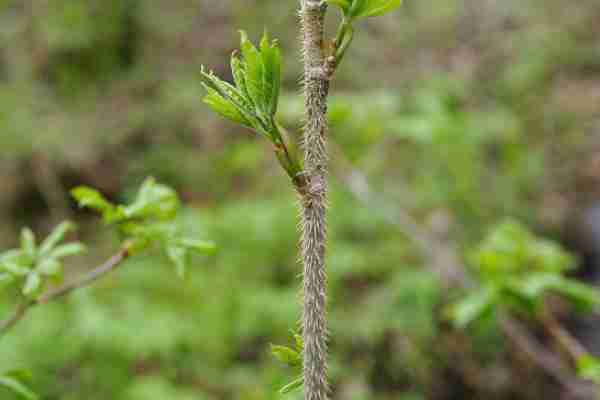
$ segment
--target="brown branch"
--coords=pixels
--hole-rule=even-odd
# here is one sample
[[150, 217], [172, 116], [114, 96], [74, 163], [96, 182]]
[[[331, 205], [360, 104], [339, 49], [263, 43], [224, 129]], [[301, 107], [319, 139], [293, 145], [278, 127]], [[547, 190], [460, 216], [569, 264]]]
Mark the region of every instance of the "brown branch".
[[570, 360], [575, 366], [580, 358], [589, 354], [587, 350], [583, 346], [567, 329], [563, 327], [554, 314], [549, 303], [546, 301], [543, 309], [539, 317], [545, 329], [561, 348], [570, 359]]
[[561, 384], [572, 394], [581, 399], [589, 400], [597, 398], [597, 392], [598, 388], [593, 384], [582, 380], [574, 376], [568, 366], [564, 364], [562, 360], [553, 353], [544, 348], [528, 331], [521, 323], [505, 314], [499, 314], [499, 320], [500, 326], [504, 335], [525, 355], [536, 365]]
[[0, 323], [0, 336], [4, 334], [23, 318], [31, 308], [37, 305], [44, 304], [62, 297], [79, 288], [87, 286], [119, 267], [125, 259], [129, 257], [129, 252], [127, 248], [123, 248], [116, 254], [109, 259], [104, 263], [88, 272], [80, 278], [65, 284], [42, 295], [37, 299], [20, 303], [13, 312], [11, 316]]

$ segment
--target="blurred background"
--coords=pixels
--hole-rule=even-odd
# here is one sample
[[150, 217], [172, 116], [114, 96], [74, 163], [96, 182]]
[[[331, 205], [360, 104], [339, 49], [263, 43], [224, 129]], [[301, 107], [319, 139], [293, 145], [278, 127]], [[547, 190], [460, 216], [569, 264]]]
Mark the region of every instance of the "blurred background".
[[[269, 343], [290, 343], [290, 329], [297, 328], [300, 312], [296, 197], [266, 143], [247, 131], [216, 117], [201, 103], [200, 64], [229, 78], [229, 55], [239, 44], [238, 28], [257, 41], [266, 26], [284, 51], [284, 90], [280, 114], [285, 125], [299, 133], [302, 122], [296, 2], [248, 0], [0, 0], [0, 250], [14, 247], [23, 225], [44, 236], [58, 222], [69, 218], [81, 225], [78, 234], [93, 250], [68, 264], [75, 275], [101, 261], [117, 248], [119, 240], [90, 213], [77, 210], [68, 193], [72, 187], [83, 184], [96, 187], [112, 200], [126, 200], [147, 175], [176, 187], [187, 205], [181, 223], [200, 237], [217, 241], [219, 254], [195, 259], [187, 280], [178, 280], [160, 254], [134, 258], [116, 273], [60, 302], [37, 308], [0, 343], [0, 369], [17, 367], [31, 370], [35, 390], [47, 400], [102, 400], [277, 399], [277, 389], [294, 375], [269, 355]], [[330, 110], [332, 165], [329, 267], [332, 398], [345, 400], [496, 399], [560, 399], [563, 388], [543, 370], [518, 358], [493, 324], [462, 333], [451, 329], [442, 312], [453, 280], [462, 280], [464, 257], [500, 219], [514, 217], [542, 236], [557, 240], [577, 255], [581, 265], [578, 275], [592, 283], [600, 274], [595, 268], [600, 232], [600, 2], [545, 0], [406, 0], [399, 12], [361, 22], [355, 41], [333, 84]], [[13, 306], [9, 292], [0, 296], [0, 316]], [[328, 29], [333, 36], [338, 15], [332, 8]]]

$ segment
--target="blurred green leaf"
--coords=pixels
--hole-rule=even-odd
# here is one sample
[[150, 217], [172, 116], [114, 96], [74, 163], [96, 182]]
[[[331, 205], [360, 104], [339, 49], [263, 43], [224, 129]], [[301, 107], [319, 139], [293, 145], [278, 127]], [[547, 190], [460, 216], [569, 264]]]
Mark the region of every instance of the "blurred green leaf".
[[276, 345], [271, 344], [271, 351], [272, 355], [282, 362], [290, 366], [298, 366], [302, 364], [302, 354], [297, 351], [286, 346]]
[[333, 4], [340, 7], [346, 17], [350, 19], [363, 18], [383, 15], [396, 9], [401, 6], [403, 0], [328, 0], [328, 3]]
[[22, 290], [23, 295], [27, 297], [31, 298], [35, 297], [41, 289], [42, 285], [42, 280], [40, 274], [37, 272], [30, 272], [27, 276], [25, 283]]
[[284, 395], [301, 388], [304, 382], [304, 380], [303, 376], [300, 376], [296, 378], [291, 382], [287, 384], [280, 389], [280, 393]]
[[16, 394], [27, 400], [38, 400], [39, 398], [37, 394], [36, 394], [29, 388], [20, 380], [13, 374], [10, 373], [6, 374], [0, 374], [0, 386], [4, 387], [10, 390]]
[[74, 198], [78, 203], [79, 206], [83, 208], [83, 207], [90, 208], [103, 214], [106, 214], [114, 210], [114, 205], [105, 199], [103, 195], [98, 191], [94, 189], [84, 186], [80, 186], [72, 190], [71, 193]]
[[26, 255], [32, 259], [34, 259], [37, 257], [36, 242], [34, 233], [28, 228], [23, 228], [21, 232], [21, 248]]
[[179, 207], [179, 200], [175, 191], [171, 188], [165, 185], [159, 184], [152, 178], [147, 178], [142, 185], [134, 202], [130, 205], [123, 208], [123, 213], [126, 218], [135, 219], [153, 218], [162, 219], [168, 219], [174, 217]]
[[49, 253], [49, 257], [58, 259], [72, 256], [81, 254], [86, 251], [86, 247], [83, 243], [76, 242], [66, 244], [62, 245], [55, 248]]
[[495, 300], [496, 293], [494, 289], [488, 288], [484, 288], [475, 291], [451, 307], [450, 314], [456, 326], [462, 329], [474, 321], [489, 313], [495, 305]]
[[37, 272], [43, 276], [57, 277], [61, 275], [63, 267], [61, 263], [57, 259], [53, 258], [46, 258], [40, 262], [36, 269]]
[[166, 251], [169, 258], [175, 265], [177, 274], [182, 279], [185, 275], [187, 263], [187, 257], [188, 255], [186, 249], [180, 246], [172, 245], [166, 247]]
[[600, 383], [600, 359], [591, 355], [586, 355], [581, 357], [577, 361], [577, 372], [580, 377], [594, 382], [596, 383]]
[[64, 240], [66, 234], [71, 231], [75, 230], [76, 227], [75, 224], [69, 221], [65, 221], [58, 225], [46, 238], [42, 243], [39, 250], [40, 257], [44, 257], [60, 243]]

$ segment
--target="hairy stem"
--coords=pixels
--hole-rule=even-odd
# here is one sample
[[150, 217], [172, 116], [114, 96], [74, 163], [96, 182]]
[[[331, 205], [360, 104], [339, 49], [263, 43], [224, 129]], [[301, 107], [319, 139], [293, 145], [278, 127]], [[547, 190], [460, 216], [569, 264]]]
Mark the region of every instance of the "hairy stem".
[[304, 64], [304, 80], [306, 123], [304, 134], [304, 163], [305, 173], [304, 186], [298, 188], [301, 197], [302, 209], [302, 227], [301, 250], [303, 262], [303, 310], [302, 325], [304, 344], [304, 395], [306, 400], [324, 400], [328, 399], [327, 362], [326, 281], [325, 259], [326, 237], [327, 150], [326, 145], [327, 124], [326, 117], [330, 75], [323, 51], [323, 25], [326, 8], [325, 1], [301, 0], [300, 14], [302, 33]]
[[75, 290], [89, 285], [115, 269], [129, 256], [129, 252], [125, 247], [116, 254], [99, 266], [93, 269], [78, 279], [63, 285], [42, 295], [37, 300], [28, 300], [24, 301], [18, 305], [11, 316], [0, 322], [0, 337], [4, 334], [25, 317], [27, 313], [32, 307], [40, 304], [44, 304], [64, 296]]

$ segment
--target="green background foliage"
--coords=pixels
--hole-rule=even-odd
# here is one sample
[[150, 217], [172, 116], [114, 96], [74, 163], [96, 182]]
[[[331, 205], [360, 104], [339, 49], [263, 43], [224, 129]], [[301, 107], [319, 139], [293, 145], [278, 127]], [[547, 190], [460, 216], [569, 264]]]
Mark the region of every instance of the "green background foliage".
[[[296, 367], [286, 367], [271, 355], [271, 344], [290, 345], [290, 329], [297, 329], [300, 312], [296, 196], [268, 146], [248, 130], [218, 117], [202, 104], [201, 64], [231, 83], [230, 55], [239, 45], [237, 30], [243, 27], [252, 43], [258, 43], [266, 26], [282, 52], [284, 64], [278, 116], [296, 138], [303, 124], [295, 3], [282, 1], [134, 0], [0, 1], [0, 249], [18, 248], [20, 227], [31, 226], [37, 237], [45, 237], [60, 220], [73, 219], [81, 226], [75, 238], [88, 244], [89, 252], [65, 260], [65, 278], [77, 276], [106, 259], [118, 247], [121, 237], [109, 229], [101, 229], [97, 217], [70, 200], [69, 189], [82, 185], [96, 188], [113, 204], [135, 204], [137, 189], [148, 175], [175, 188], [185, 204], [176, 226], [187, 237], [215, 240], [220, 250], [210, 257], [190, 255], [186, 280], [178, 279], [163, 252], [154, 250], [131, 259], [109, 277], [58, 302], [33, 309], [26, 319], [0, 341], [0, 371], [29, 370], [28, 386], [47, 400], [280, 399], [278, 389], [298, 376]], [[411, 235], [393, 223], [399, 209], [410, 213], [421, 227], [451, 243], [473, 272], [473, 257], [502, 221], [512, 217], [529, 231], [528, 249], [545, 240], [559, 240], [568, 212], [594, 196], [595, 178], [587, 172], [598, 129], [597, 99], [600, 58], [598, 51], [600, 6], [596, 0], [580, 0], [567, 6], [561, 0], [491, 1], [405, 0], [400, 10], [381, 17], [357, 19], [354, 40], [333, 82], [330, 110], [332, 145], [332, 186], [328, 264], [330, 297], [331, 377], [336, 400], [512, 398], [533, 399], [556, 388], [542, 372], [515, 363], [492, 318], [463, 332], [453, 329], [447, 307], [472, 293], [448, 291]], [[377, 203], [363, 204], [349, 190], [353, 167], [366, 173]], [[478, 385], [475, 371], [500, 372], [506, 383]], [[17, 291], [1, 291], [0, 317], [12, 309]], [[328, 34], [334, 37], [337, 26], [334, 17], [327, 21]], [[13, 400], [12, 394], [0, 387], [0, 398]], [[527, 375], [530, 385], [513, 384]], [[301, 398], [297, 391], [286, 398]]]

